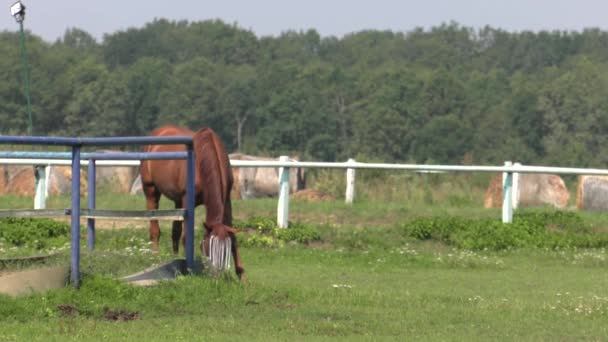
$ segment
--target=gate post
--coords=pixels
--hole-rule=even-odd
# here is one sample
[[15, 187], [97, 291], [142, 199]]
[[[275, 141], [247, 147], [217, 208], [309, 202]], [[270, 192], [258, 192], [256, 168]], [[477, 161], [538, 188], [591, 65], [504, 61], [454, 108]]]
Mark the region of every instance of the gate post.
[[[502, 219], [502, 223], [512, 223], [513, 215], [513, 195], [512, 190], [513, 176], [513, 172], [506, 171], [508, 172], [503, 172], [503, 191]], [[506, 167], [512, 167], [512, 162], [507, 160], [504, 165]]]
[[[280, 167], [279, 170], [279, 195], [277, 213], [277, 224], [279, 228], [288, 228], [289, 197], [289, 174], [290, 169], [287, 167]], [[279, 161], [283, 162], [287, 162], [289, 158], [288, 156], [280, 156]]]
[[41, 165], [34, 166], [35, 180], [35, 192], [34, 209], [46, 209], [47, 185], [47, 168]]

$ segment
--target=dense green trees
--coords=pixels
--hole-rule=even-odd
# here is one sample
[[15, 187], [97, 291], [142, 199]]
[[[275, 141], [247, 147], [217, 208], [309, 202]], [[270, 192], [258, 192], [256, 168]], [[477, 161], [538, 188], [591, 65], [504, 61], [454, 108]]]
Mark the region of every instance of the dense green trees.
[[[277, 155], [287, 153], [318, 160], [344, 160], [353, 156], [360, 160], [496, 164], [506, 160], [565, 166], [608, 167], [608, 33], [594, 28], [580, 32], [545, 31], [512, 33], [489, 27], [476, 30], [453, 23], [405, 32], [365, 30], [341, 37], [322, 37], [315, 31], [287, 31], [276, 37], [256, 37], [252, 32], [218, 20], [198, 22], [156, 20], [141, 27], [106, 35], [101, 43], [77, 27], [67, 30], [63, 37], [51, 43], [27, 34], [35, 135], [98, 136], [145, 135], [159, 125], [210, 126], [220, 134], [230, 150]], [[27, 122], [18, 35], [12, 32], [0, 32], [0, 134], [26, 134]]]

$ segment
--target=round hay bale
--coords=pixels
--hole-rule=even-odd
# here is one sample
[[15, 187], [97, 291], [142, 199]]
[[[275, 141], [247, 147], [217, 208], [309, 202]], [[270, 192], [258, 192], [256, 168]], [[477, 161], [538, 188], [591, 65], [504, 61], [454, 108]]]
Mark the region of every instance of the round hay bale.
[[[47, 185], [49, 194], [53, 195], [70, 194], [71, 192], [72, 171], [71, 166], [51, 166], [49, 173], [49, 184]], [[80, 170], [80, 191], [81, 195], [87, 194], [88, 185], [87, 174], [84, 170]]]
[[130, 194], [135, 195], [139, 195], [143, 194], [143, 187], [141, 181], [141, 175], [138, 175], [133, 182], [130, 189]]
[[5, 194], [6, 192], [7, 180], [7, 176], [5, 171], [5, 167], [4, 165], [0, 165], [0, 194]]
[[578, 209], [588, 211], [608, 211], [608, 176], [594, 176], [584, 175], [579, 177], [579, 180], [577, 190], [577, 205]]
[[232, 168], [233, 176], [233, 184], [232, 189], [230, 195], [231, 199], [234, 200], [240, 199], [242, 198], [241, 194], [241, 190], [240, 181], [241, 183], [240, 176], [240, 168]]
[[6, 177], [6, 193], [11, 194], [25, 196], [31, 196], [35, 194], [35, 181], [34, 168], [33, 166], [15, 165], [5, 165]]
[[129, 166], [98, 166], [96, 170], [96, 180], [99, 187], [105, 187], [112, 192], [119, 193], [129, 193], [133, 182], [136, 177], [138, 172], [137, 167]]
[[493, 176], [489, 184], [485, 195], [484, 206], [486, 208], [497, 208], [502, 206], [502, 174], [498, 174]]
[[[132, 189], [132, 186], [139, 174], [139, 166], [102, 166], [98, 165], [96, 169], [96, 183], [98, 188], [116, 193], [130, 193]], [[96, 152], [105, 153], [120, 153], [124, 151], [116, 150], [99, 150]]]
[[[570, 196], [569, 192], [562, 178], [556, 175], [544, 174], [519, 174], [519, 184], [518, 189], [515, 189], [515, 196], [518, 196], [518, 205], [521, 207], [532, 207], [546, 205], [550, 205], [556, 208], [564, 208], [567, 206]], [[497, 174], [491, 180], [486, 193], [484, 205], [487, 208], [497, 208], [502, 206], [502, 174]]]
[[[255, 167], [250, 167], [238, 168], [232, 167], [234, 182], [230, 198], [237, 199], [261, 198], [268, 197], [274, 197], [278, 195], [278, 178], [279, 168]], [[305, 187], [305, 173], [303, 169], [295, 168], [290, 168], [290, 192], [294, 193]], [[277, 158], [262, 157], [247, 155], [240, 153], [235, 153], [228, 155], [231, 160], [266, 161], [277, 161]], [[297, 159], [290, 158], [290, 161], [296, 161]]]

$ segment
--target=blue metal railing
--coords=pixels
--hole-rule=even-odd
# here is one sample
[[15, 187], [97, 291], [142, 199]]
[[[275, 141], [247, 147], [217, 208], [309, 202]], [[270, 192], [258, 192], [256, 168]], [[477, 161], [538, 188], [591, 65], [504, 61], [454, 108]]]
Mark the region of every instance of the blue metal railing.
[[[73, 148], [71, 152], [14, 152], [15, 156], [23, 158], [29, 153], [29, 158], [35, 158], [34, 154], [39, 155], [44, 158], [57, 159], [63, 159], [69, 156], [72, 166], [72, 175], [79, 175], [81, 167], [81, 158], [89, 159], [89, 172], [88, 179], [89, 183], [88, 204], [89, 209], [95, 209], [95, 182], [96, 174], [95, 160], [115, 160], [170, 159], [187, 159], [187, 182], [185, 219], [186, 223], [186, 261], [188, 269], [193, 269], [194, 265], [194, 206], [195, 202], [194, 185], [194, 158], [192, 137], [183, 136], [161, 137], [118, 137], [96, 138], [46, 137], [16, 136], [0, 136], [0, 144], [38, 145], [49, 146], [65, 146]], [[81, 207], [80, 198], [80, 177], [73, 176], [71, 186], [71, 262], [70, 279], [74, 287], [78, 288], [80, 284], [80, 216]], [[87, 146], [137, 145], [153, 145], [161, 144], [170, 145], [186, 145], [187, 152], [123, 153], [110, 152], [106, 153], [81, 153], [81, 147]], [[87, 244], [90, 250], [94, 248], [95, 240], [95, 219], [90, 217], [87, 221]]]

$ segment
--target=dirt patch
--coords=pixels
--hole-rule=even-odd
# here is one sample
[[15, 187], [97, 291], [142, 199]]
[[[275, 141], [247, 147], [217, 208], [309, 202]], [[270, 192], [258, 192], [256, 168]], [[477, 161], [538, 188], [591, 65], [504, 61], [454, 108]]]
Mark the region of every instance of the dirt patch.
[[61, 304], [57, 306], [57, 311], [58, 311], [65, 316], [71, 317], [80, 314], [80, 311], [72, 304]]
[[331, 249], [333, 246], [329, 242], [321, 241], [312, 241], [308, 243], [308, 245], [309, 247], [314, 249], [327, 250]]
[[327, 193], [320, 191], [312, 189], [306, 189], [297, 192], [291, 195], [291, 199], [298, 200], [313, 202], [335, 201], [335, 197]]
[[104, 320], [113, 321], [129, 321], [136, 320], [140, 318], [139, 311], [131, 311], [119, 309], [118, 310], [114, 310], [104, 306], [103, 311], [104, 316], [103, 317]]

